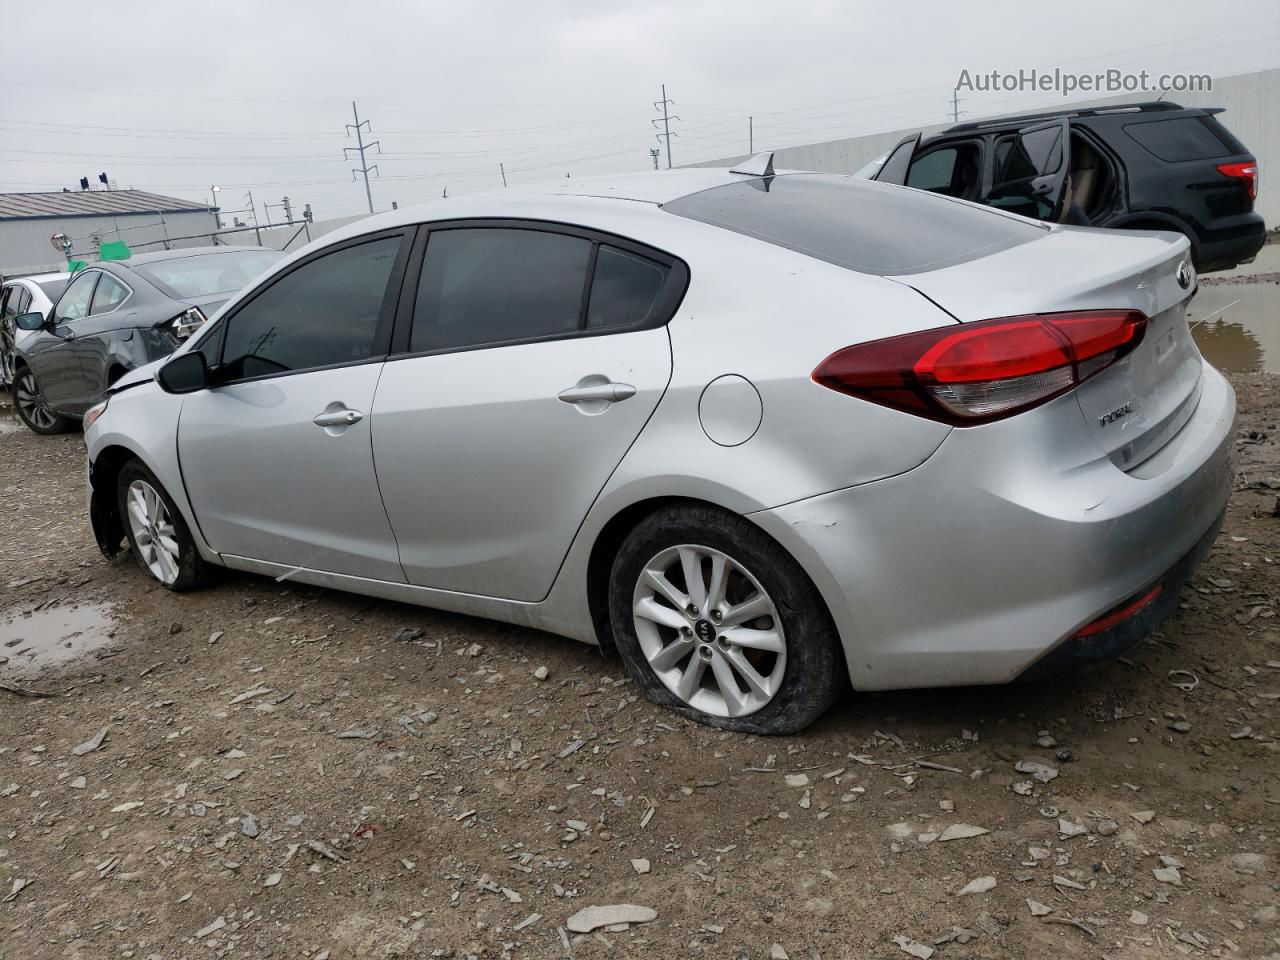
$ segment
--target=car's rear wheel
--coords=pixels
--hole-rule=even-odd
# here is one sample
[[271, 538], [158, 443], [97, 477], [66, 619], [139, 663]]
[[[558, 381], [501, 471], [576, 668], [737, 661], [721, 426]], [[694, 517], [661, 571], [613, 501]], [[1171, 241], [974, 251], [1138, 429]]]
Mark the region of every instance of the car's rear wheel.
[[15, 409], [20, 420], [33, 432], [43, 435], [51, 435], [66, 432], [72, 426], [72, 421], [53, 412], [44, 397], [34, 373], [29, 367], [23, 366], [15, 371], [13, 385], [13, 397]]
[[749, 522], [714, 508], [694, 505], [664, 510], [647, 518], [625, 540], [614, 561], [610, 589], [610, 617], [616, 643], [630, 677], [648, 699], [704, 723], [731, 730], [769, 734], [796, 733], [828, 709], [847, 679], [834, 625], [816, 588], [798, 565], [777, 543]]
[[200, 586], [209, 581], [209, 568], [200, 556], [188, 527], [179, 511], [154, 475], [140, 461], [132, 460], [121, 469], [117, 483], [117, 505], [130, 547], [140, 567], [167, 588], [179, 592]]

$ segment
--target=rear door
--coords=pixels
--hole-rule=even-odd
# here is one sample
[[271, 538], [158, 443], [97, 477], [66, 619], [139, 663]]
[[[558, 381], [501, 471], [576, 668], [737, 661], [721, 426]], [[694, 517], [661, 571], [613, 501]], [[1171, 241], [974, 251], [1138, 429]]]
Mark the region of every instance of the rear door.
[[219, 321], [220, 360], [213, 372], [218, 386], [185, 396], [179, 422], [178, 447], [184, 482], [202, 532], [212, 548], [222, 554], [345, 575], [403, 582], [394, 540], [378, 491], [371, 448], [372, 403], [387, 344], [409, 242], [399, 230], [327, 248], [276, 276]]
[[93, 292], [88, 315], [76, 324], [76, 339], [73, 345], [81, 375], [82, 391], [79, 401], [87, 406], [97, 401], [106, 389], [114, 337], [128, 337], [137, 334], [128, 329], [134, 322], [125, 315], [129, 310], [127, 302], [133, 293], [123, 280], [104, 270]]
[[870, 179], [882, 182], [905, 185], [913, 156], [921, 140], [921, 134], [917, 133], [905, 138], [889, 153], [877, 174]]
[[1069, 122], [1066, 117], [1022, 127], [1007, 148], [1002, 144], [991, 190], [982, 202], [1026, 216], [1053, 222], [1059, 220], [1063, 212], [1066, 182], [1070, 166], [1070, 137]]
[[682, 297], [688, 272], [682, 263], [656, 251], [572, 228], [515, 221], [441, 225], [430, 229], [412, 307], [396, 325], [401, 354], [386, 363], [374, 405], [373, 444], [380, 486], [408, 581], [426, 587], [533, 602], [546, 596], [570, 544], [589, 507], [654, 410], [671, 377], [671, 351], [665, 325]]

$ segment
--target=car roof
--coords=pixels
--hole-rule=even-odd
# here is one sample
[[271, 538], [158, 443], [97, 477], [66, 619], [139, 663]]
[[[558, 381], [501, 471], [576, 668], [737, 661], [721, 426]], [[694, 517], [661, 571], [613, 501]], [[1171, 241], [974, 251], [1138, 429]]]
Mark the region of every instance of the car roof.
[[1217, 112], [1217, 108], [1189, 108], [1171, 101], [1152, 101], [1077, 109], [1065, 108], [972, 121], [947, 127], [928, 139], [940, 138], [958, 133], [969, 133], [1023, 126], [1029, 122], [1052, 120], [1058, 118], [1079, 118], [1150, 113], [1161, 113], [1185, 110], [1194, 110], [1208, 112]]

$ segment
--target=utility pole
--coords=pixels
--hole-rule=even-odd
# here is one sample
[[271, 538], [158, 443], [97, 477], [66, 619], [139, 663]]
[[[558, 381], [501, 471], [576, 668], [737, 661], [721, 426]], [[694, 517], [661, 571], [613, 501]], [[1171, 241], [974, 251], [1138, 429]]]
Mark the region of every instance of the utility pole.
[[504, 165], [501, 161], [499, 165], [504, 189], [507, 188], [507, 181], [505, 175], [505, 170]]
[[349, 152], [358, 152], [360, 159], [360, 167], [352, 169], [354, 182], [358, 173], [363, 175], [369, 212], [371, 215], [374, 211], [369, 180], [370, 171], [381, 177], [376, 164], [371, 166], [367, 164], [365, 155], [368, 148], [377, 147], [377, 152], [381, 154], [380, 141], [374, 141], [368, 144], [364, 143], [362, 134], [366, 128], [371, 133], [371, 127], [368, 120], [360, 121], [355, 100], [352, 102], [354, 125], [346, 125], [347, 137], [354, 130], [357, 138], [358, 148], [344, 148], [344, 159]]
[[648, 149], [655, 170], [659, 170], [659, 161], [660, 151], [656, 146]]
[[261, 235], [259, 225], [259, 221], [251, 191], [247, 191], [247, 200], [249, 207], [249, 211], [253, 216], [256, 240], [259, 246], [262, 246]]
[[[671, 137], [679, 135], [671, 132], [669, 124], [671, 120], [680, 120], [680, 117], [669, 114], [669, 106], [674, 105], [674, 101], [667, 98], [664, 83], [662, 89], [662, 99], [654, 103], [654, 109], [662, 111], [662, 126], [663, 132], [655, 135], [660, 141], [665, 139], [666, 144], [667, 164], [668, 170], [672, 167], [671, 144]], [[652, 124], [657, 127], [658, 121], [653, 119]]]
[[953, 90], [952, 97], [952, 122], [957, 124], [961, 112], [958, 106], [960, 100], [958, 97], [958, 90]]
[[291, 203], [289, 198], [286, 195], [282, 200], [282, 204], [285, 214], [286, 222], [291, 224], [292, 220]]
[[753, 116], [749, 116], [748, 120], [749, 136], [749, 155], [754, 155], [753, 140]]

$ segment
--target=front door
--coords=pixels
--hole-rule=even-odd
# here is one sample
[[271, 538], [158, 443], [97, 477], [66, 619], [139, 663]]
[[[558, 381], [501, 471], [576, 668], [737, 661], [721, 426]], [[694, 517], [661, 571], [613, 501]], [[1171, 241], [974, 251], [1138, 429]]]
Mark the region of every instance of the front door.
[[407, 354], [388, 360], [375, 398], [373, 446], [384, 502], [399, 544], [401, 561], [410, 583], [445, 590], [524, 601], [538, 601], [548, 593], [563, 559], [590, 506], [651, 415], [670, 380], [671, 352], [665, 323], [680, 301], [687, 275], [682, 264], [656, 252], [562, 228], [474, 226], [431, 230], [421, 273]]
[[182, 474], [201, 531], [212, 548], [224, 554], [347, 575], [403, 582], [395, 543], [379, 494], [371, 447], [372, 402], [386, 351], [406, 245], [402, 231], [353, 241], [304, 261], [273, 279], [222, 321], [220, 357], [210, 374], [219, 385], [185, 397], [177, 436]]
[[50, 327], [24, 339], [20, 347], [35, 376], [46, 403], [56, 412], [80, 415], [89, 404], [84, 401], [85, 391], [76, 345], [77, 326], [88, 314], [94, 289], [101, 274], [96, 270], [90, 270], [78, 276], [67, 288], [49, 314]]

